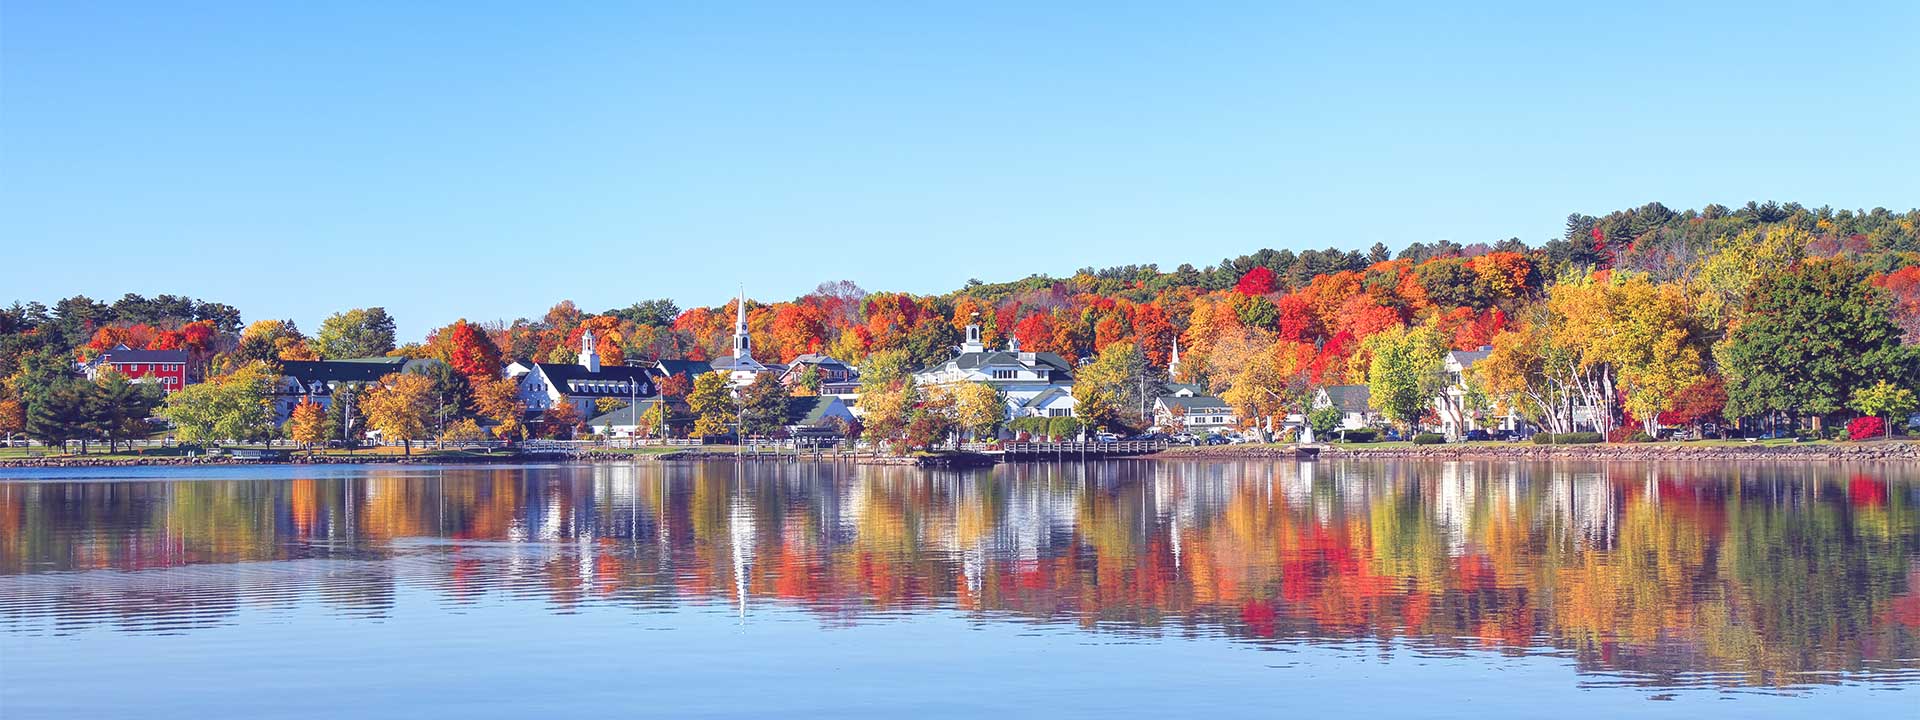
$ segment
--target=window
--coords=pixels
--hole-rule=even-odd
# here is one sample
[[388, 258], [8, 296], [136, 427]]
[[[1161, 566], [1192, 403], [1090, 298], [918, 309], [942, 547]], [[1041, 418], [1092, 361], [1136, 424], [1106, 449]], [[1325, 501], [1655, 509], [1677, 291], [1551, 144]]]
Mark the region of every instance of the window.
[[1062, 408], [1050, 408], [1048, 411], [1048, 417], [1071, 417], [1071, 410]]
[[1009, 369], [996, 369], [991, 372], [991, 378], [998, 380], [1006, 380], [1017, 379], [1018, 375], [1018, 371]]

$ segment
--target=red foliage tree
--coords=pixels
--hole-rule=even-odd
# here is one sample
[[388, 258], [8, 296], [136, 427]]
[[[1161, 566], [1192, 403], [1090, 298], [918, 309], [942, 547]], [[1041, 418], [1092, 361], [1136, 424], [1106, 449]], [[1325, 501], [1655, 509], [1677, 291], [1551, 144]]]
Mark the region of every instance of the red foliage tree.
[[471, 379], [492, 379], [498, 377], [502, 364], [502, 353], [489, 336], [472, 323], [463, 319], [455, 322], [444, 334], [443, 359], [459, 373]]
[[1881, 418], [1873, 416], [1863, 416], [1850, 421], [1846, 427], [1849, 439], [1855, 441], [1859, 441], [1880, 438], [1887, 434], [1886, 424]]
[[1236, 285], [1235, 290], [1244, 295], [1252, 296], [1269, 294], [1274, 291], [1276, 282], [1275, 272], [1264, 266], [1256, 266], [1244, 274]]

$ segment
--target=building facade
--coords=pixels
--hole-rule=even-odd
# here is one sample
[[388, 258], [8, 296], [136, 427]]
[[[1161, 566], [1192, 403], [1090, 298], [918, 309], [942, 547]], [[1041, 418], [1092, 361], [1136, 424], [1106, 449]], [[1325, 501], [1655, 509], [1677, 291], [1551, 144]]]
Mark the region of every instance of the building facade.
[[98, 380], [100, 374], [110, 369], [123, 375], [135, 382], [158, 384], [166, 394], [177, 391], [187, 385], [187, 371], [188, 353], [184, 350], [134, 350], [120, 343], [81, 368], [90, 380]]
[[984, 383], [1000, 391], [1006, 401], [1008, 419], [1031, 416], [1048, 417], [1071, 417], [1075, 415], [1072, 366], [1057, 354], [1046, 352], [1022, 352], [1016, 338], [1010, 338], [1008, 350], [1000, 351], [986, 349], [981, 340], [981, 328], [976, 324], [966, 326], [966, 339], [952, 359], [912, 374], [915, 382], [922, 386], [941, 386], [972, 382]]

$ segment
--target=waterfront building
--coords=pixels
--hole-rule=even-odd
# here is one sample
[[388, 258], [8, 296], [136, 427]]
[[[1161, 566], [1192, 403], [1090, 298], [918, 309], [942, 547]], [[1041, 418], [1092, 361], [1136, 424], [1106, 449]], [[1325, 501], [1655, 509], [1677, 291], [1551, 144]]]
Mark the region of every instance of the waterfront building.
[[92, 361], [83, 365], [82, 370], [89, 380], [97, 381], [101, 373], [110, 368], [136, 382], [158, 384], [166, 394], [179, 390], [187, 384], [187, 371], [188, 353], [184, 350], [134, 350], [122, 343], [101, 354]]
[[1000, 391], [1006, 400], [1009, 419], [1032, 416], [1047, 417], [1070, 417], [1075, 415], [1075, 402], [1072, 394], [1073, 380], [1072, 365], [1055, 353], [1021, 351], [1017, 338], [1011, 338], [1005, 351], [987, 349], [981, 341], [981, 329], [977, 323], [966, 326], [965, 340], [953, 358], [913, 374], [916, 384], [931, 387], [971, 382], [985, 383]]
[[570, 403], [576, 406], [582, 418], [589, 418], [599, 414], [595, 405], [600, 398], [610, 398], [625, 401], [653, 396], [656, 391], [651, 367], [639, 365], [601, 366], [594, 333], [589, 329], [584, 333], [577, 363], [524, 363], [526, 371], [517, 376], [519, 399], [530, 413], [541, 413], [562, 403]]
[[1215, 433], [1238, 426], [1239, 419], [1234, 409], [1222, 399], [1206, 394], [1203, 388], [1196, 384], [1184, 384], [1176, 383], [1167, 385], [1168, 394], [1156, 398], [1152, 409], [1156, 427], [1166, 430], [1182, 429], [1192, 433]]
[[752, 342], [748, 328], [747, 315], [747, 299], [742, 289], [736, 308], [736, 323], [730, 355], [709, 362], [712, 371], [726, 374], [731, 384], [736, 388], [745, 387], [762, 373], [777, 373], [781, 370], [759, 362], [752, 356]]

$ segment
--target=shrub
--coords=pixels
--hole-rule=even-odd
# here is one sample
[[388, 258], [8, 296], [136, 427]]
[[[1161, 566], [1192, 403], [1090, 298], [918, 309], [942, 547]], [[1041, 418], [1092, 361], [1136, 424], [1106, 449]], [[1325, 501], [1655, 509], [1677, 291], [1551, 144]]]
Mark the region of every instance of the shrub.
[[1413, 444], [1418, 445], [1429, 445], [1442, 444], [1446, 442], [1446, 438], [1442, 435], [1437, 433], [1421, 433], [1414, 436], [1412, 440]]
[[1540, 445], [1547, 445], [1552, 443], [1552, 434], [1547, 432], [1539, 432], [1531, 436], [1530, 440], [1533, 444]]
[[1846, 430], [1849, 439], [1857, 441], [1883, 437], [1886, 433], [1886, 424], [1881, 418], [1872, 416], [1863, 416], [1847, 423]]
[[1370, 443], [1379, 441], [1380, 433], [1378, 430], [1370, 428], [1346, 430], [1344, 434], [1345, 441], [1357, 443]]
[[1654, 437], [1644, 432], [1635, 432], [1627, 437], [1627, 442], [1634, 443], [1647, 443], [1656, 441]]
[[1082, 423], [1074, 417], [1055, 417], [1048, 420], [1047, 432], [1054, 437], [1064, 439], [1073, 437], [1078, 435], [1082, 428]]

